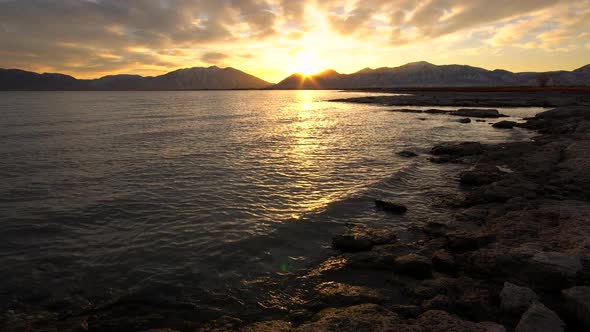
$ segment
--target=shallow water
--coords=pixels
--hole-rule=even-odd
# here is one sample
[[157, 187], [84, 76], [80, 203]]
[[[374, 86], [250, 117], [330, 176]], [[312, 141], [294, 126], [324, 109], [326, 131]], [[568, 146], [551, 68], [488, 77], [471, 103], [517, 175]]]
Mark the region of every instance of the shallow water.
[[[347, 223], [360, 223], [378, 227], [407, 227], [440, 213], [432, 199], [447, 191], [451, 196], [456, 189], [447, 179], [453, 167], [430, 164], [425, 155], [411, 160], [398, 157], [394, 152], [409, 149], [425, 153], [435, 142], [472, 140], [492, 142], [529, 138], [530, 134], [522, 130], [496, 130], [486, 123], [459, 124], [455, 116], [396, 113], [380, 106], [325, 102], [329, 99], [367, 95], [330, 91], [215, 91], [211, 92], [0, 92], [0, 267], [0, 305], [5, 308], [16, 303], [43, 305], [73, 298], [99, 305], [134, 293], [149, 299], [169, 296], [171, 300], [214, 310], [224, 310], [218, 299], [232, 293], [232, 301], [238, 304], [258, 296], [255, 286], [248, 290], [248, 280], [288, 273], [307, 266], [330, 254], [329, 239]], [[376, 197], [400, 200], [411, 206], [405, 216], [390, 216], [374, 209], [371, 201]], [[503, 113], [516, 117], [529, 116], [542, 109], [502, 109]]]

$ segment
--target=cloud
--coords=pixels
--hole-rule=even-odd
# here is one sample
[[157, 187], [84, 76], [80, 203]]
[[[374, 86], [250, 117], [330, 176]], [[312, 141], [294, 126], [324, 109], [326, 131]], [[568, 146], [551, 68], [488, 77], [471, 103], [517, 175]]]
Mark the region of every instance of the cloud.
[[202, 61], [209, 64], [218, 64], [229, 57], [225, 54], [216, 52], [208, 52], [202, 55], [201, 59]]

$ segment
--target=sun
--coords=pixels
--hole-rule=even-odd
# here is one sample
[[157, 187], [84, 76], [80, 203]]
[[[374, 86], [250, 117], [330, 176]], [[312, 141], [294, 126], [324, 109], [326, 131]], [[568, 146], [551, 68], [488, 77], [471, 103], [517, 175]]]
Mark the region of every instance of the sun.
[[293, 55], [293, 59], [294, 58], [292, 67], [291, 68], [292, 71], [308, 76], [315, 74], [321, 71], [321, 67], [320, 62], [317, 56], [311, 51], [299, 51]]

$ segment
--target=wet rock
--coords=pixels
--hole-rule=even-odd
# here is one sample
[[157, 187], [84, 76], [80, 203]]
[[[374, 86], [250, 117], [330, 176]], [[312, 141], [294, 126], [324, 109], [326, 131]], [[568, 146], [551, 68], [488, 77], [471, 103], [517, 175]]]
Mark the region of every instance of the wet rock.
[[433, 298], [427, 301], [425, 301], [422, 305], [422, 309], [423, 307], [424, 311], [431, 310], [440, 310], [451, 311], [452, 309], [452, 303], [448, 296], [444, 295], [438, 295]]
[[477, 169], [463, 172], [460, 177], [460, 183], [464, 185], [473, 186], [480, 186], [490, 184], [499, 180], [502, 178], [503, 173], [499, 171], [495, 168], [487, 168], [485, 169], [481, 168]]
[[316, 316], [314, 321], [305, 323], [293, 330], [296, 332], [331, 332], [335, 331], [342, 332], [373, 331], [397, 331], [398, 327], [399, 317], [394, 313], [376, 304], [363, 304], [344, 308], [331, 308], [323, 310]]
[[376, 207], [388, 212], [395, 213], [404, 213], [407, 211], [407, 207], [401, 204], [388, 201], [380, 200], [375, 200], [375, 205]]
[[332, 240], [332, 247], [337, 250], [344, 252], [351, 252], [368, 251], [373, 247], [373, 243], [368, 237], [356, 234], [342, 234], [335, 236]]
[[502, 325], [494, 322], [482, 322], [478, 323], [481, 326], [482, 330], [482, 331], [489, 332], [506, 332], [506, 328]]
[[399, 257], [394, 260], [394, 269], [397, 273], [404, 274], [420, 279], [426, 278], [430, 276], [432, 272], [432, 264], [430, 260], [426, 257], [414, 254], [409, 254]]
[[266, 321], [264, 322], [259, 322], [249, 325], [245, 327], [240, 330], [242, 332], [287, 332], [291, 330], [292, 326], [291, 322], [281, 321]]
[[432, 148], [431, 153], [437, 156], [443, 155], [447, 155], [455, 158], [480, 154], [484, 152], [484, 145], [478, 142], [465, 142], [463, 143], [444, 143], [436, 146]]
[[457, 270], [457, 266], [454, 258], [450, 253], [443, 249], [442, 249], [435, 252], [432, 257], [432, 263], [434, 270], [444, 273], [452, 275], [456, 274]]
[[390, 111], [392, 111], [392, 112], [409, 113], [423, 113], [423, 110], [415, 109], [395, 109]]
[[586, 286], [577, 286], [562, 291], [562, 295], [564, 303], [565, 310], [567, 311], [568, 315], [576, 319], [586, 328], [590, 330], [590, 287]]
[[402, 157], [409, 158], [410, 158], [418, 156], [419, 155], [411, 151], [405, 150], [404, 150], [399, 152], [396, 154]]
[[456, 233], [447, 234], [447, 248], [452, 251], [464, 252], [467, 251], [473, 251], [481, 248], [497, 240], [495, 234], [480, 233], [454, 232]]
[[580, 257], [558, 252], [538, 252], [532, 256], [528, 264], [527, 269], [527, 275], [530, 280], [534, 282], [535, 286], [546, 289], [558, 289], [571, 286], [575, 283], [576, 276], [583, 268]]
[[476, 193], [481, 195], [481, 199], [487, 202], [498, 202], [503, 203], [514, 197], [522, 197], [530, 199], [533, 199], [537, 197], [537, 192], [540, 188], [538, 184], [535, 183], [522, 178], [511, 177], [498, 181], [494, 182], [484, 188], [482, 192]]
[[316, 290], [319, 296], [319, 300], [327, 304], [350, 305], [366, 303], [379, 303], [383, 301], [384, 297], [378, 290], [362, 286], [358, 286], [335, 282], [326, 282], [317, 286]]
[[467, 117], [486, 118], [494, 118], [505, 117], [505, 115], [499, 113], [498, 110], [494, 109], [460, 109], [458, 110], [450, 113], [450, 115]]
[[535, 303], [529, 307], [529, 308], [522, 316], [514, 332], [559, 332], [565, 330], [565, 323], [559, 318], [557, 314], [540, 303]]
[[434, 238], [441, 237], [447, 234], [450, 230], [449, 226], [445, 223], [431, 220], [426, 223], [422, 228], [423, 232], [430, 237]]
[[429, 110], [425, 110], [424, 113], [433, 114], [444, 114], [449, 113], [452, 111], [437, 109], [427, 109]]
[[498, 328], [497, 324], [492, 325], [488, 322], [482, 323], [477, 323], [464, 320], [445, 311], [439, 310], [430, 310], [420, 315], [416, 323], [421, 331], [429, 331], [433, 332], [438, 331], [476, 332], [489, 331], [493, 331]]
[[569, 106], [565, 107], [560, 107], [550, 110], [536, 114], [535, 118], [540, 119], [552, 120], [559, 119], [564, 119], [578, 117], [586, 117], [590, 116], [590, 108], [586, 106]]
[[458, 122], [461, 123], [466, 124], [471, 123], [471, 119], [469, 118], [461, 118], [463, 119], [459, 119]]
[[501, 122], [494, 123], [492, 126], [492, 127], [502, 129], [511, 129], [518, 124], [516, 122], [512, 121], [499, 121]]
[[486, 120], [480, 119], [476, 119], [476, 122], [486, 122]]
[[525, 287], [518, 286], [509, 282], [505, 282], [502, 290], [500, 294], [501, 304], [501, 309], [511, 314], [520, 315], [528, 309], [530, 305], [531, 305], [539, 300], [537, 294], [529, 288]]

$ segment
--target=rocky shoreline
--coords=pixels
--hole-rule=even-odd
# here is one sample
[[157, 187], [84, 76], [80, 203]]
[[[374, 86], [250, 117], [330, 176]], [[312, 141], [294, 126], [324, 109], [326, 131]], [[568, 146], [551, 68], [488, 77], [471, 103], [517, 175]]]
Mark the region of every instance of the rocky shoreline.
[[[289, 276], [283, 285], [269, 286], [269, 298], [288, 297], [289, 301], [280, 301], [263, 317], [222, 317], [205, 323], [184, 321], [172, 324], [134, 321], [128, 322], [113, 320], [109, 323], [100, 322], [100, 314], [93, 312], [65, 318], [49, 313], [6, 313], [0, 317], [2, 331], [143, 331], [460, 331], [590, 331], [590, 108], [588, 98], [551, 97], [536, 104], [561, 106], [514, 125], [536, 131], [540, 134], [531, 141], [488, 145], [475, 142], [445, 143], [432, 148], [430, 162], [463, 164], [465, 169], [458, 178], [461, 197], [446, 203], [453, 216], [447, 220], [433, 219], [422, 225], [415, 225], [416, 242], [402, 243], [392, 231], [369, 229], [360, 225], [351, 225], [347, 232], [334, 237], [332, 245], [340, 253], [300, 274]], [[510, 98], [503, 98], [501, 104], [496, 97], [466, 104], [464, 97], [427, 106], [450, 104], [466, 107], [486, 105], [492, 107], [504, 106]], [[412, 207], [394, 202], [376, 201], [376, 207], [392, 213], [412, 213]], [[524, 106], [528, 102], [514, 98], [510, 106]], [[411, 158], [416, 154], [411, 151], [399, 151], [404, 157]], [[459, 112], [458, 116], [478, 118], [474, 113]], [[384, 99], [372, 99], [372, 103], [382, 104]], [[419, 102], [406, 102], [411, 106], [420, 106]]]

